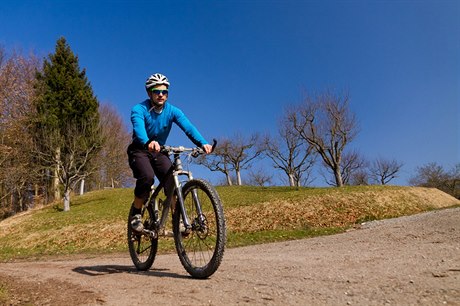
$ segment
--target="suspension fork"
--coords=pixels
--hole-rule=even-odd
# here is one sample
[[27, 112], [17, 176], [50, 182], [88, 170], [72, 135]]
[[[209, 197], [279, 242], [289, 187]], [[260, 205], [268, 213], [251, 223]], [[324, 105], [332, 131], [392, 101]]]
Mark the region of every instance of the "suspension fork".
[[173, 176], [174, 178], [175, 190], [177, 195], [177, 199], [176, 208], [177, 210], [177, 205], [178, 203], [181, 211], [181, 213], [183, 222], [186, 229], [192, 228], [186, 211], [182, 190], [182, 186], [179, 180], [179, 176], [176, 172]]
[[200, 222], [203, 221], [202, 218], [203, 215], [201, 205], [198, 196], [197, 191], [198, 190], [194, 189], [190, 192], [192, 192], [192, 197], [194, 201], [196, 210], [197, 210], [197, 214], [200, 219]]
[[[180, 184], [179, 175], [183, 175], [187, 176], [189, 181], [193, 179], [191, 171], [184, 171], [182, 167], [182, 163], [180, 159], [180, 155], [175, 153], [174, 157], [175, 163], [175, 170], [173, 173], [175, 188], [177, 195], [177, 200], [179, 205], [181, 210], [182, 219], [184, 224], [185, 229], [191, 229], [192, 227], [189, 220], [185, 205], [184, 200], [181, 183]], [[192, 196], [197, 212], [200, 217], [200, 221], [202, 221], [202, 210], [199, 201], [197, 192], [194, 188], [191, 192], [192, 192]], [[176, 208], [177, 210], [177, 205]]]
[[[181, 187], [180, 189], [180, 183], [178, 179], [178, 176], [175, 176], [175, 179], [176, 187], [179, 182], [179, 187], [177, 187], [176, 188], [178, 195], [178, 199], [185, 228], [188, 229], [192, 228], [192, 226], [188, 218], [188, 214], [187, 214], [185, 205], [183, 201], [183, 195]], [[202, 211], [197, 192], [196, 188], [191, 191], [192, 195], [192, 196], [199, 220], [199, 224], [201, 225], [204, 220]]]

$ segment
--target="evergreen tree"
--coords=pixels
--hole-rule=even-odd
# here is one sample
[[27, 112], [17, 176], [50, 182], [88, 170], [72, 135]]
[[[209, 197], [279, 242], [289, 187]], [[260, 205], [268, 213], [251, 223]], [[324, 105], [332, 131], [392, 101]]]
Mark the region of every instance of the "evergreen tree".
[[91, 160], [100, 148], [102, 140], [98, 131], [99, 125], [98, 101], [94, 95], [84, 69], [80, 70], [77, 57], [73, 53], [65, 38], [61, 37], [57, 42], [54, 54], [50, 54], [43, 64], [43, 72], [37, 72], [36, 97], [35, 105], [37, 114], [35, 120], [34, 139], [36, 144], [38, 161], [44, 168], [44, 172], [53, 177], [52, 186], [55, 198], [60, 198], [59, 182], [64, 189], [64, 211], [70, 210], [70, 192], [78, 182], [82, 180], [92, 172], [91, 165]]

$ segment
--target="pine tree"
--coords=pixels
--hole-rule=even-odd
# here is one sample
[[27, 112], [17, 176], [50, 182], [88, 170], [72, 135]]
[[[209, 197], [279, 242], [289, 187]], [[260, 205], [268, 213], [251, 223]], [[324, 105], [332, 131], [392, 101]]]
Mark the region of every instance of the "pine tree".
[[70, 210], [70, 193], [77, 183], [82, 180], [92, 172], [91, 165], [91, 160], [100, 148], [102, 140], [98, 129], [99, 125], [98, 100], [94, 95], [84, 69], [80, 70], [77, 57], [73, 53], [65, 38], [61, 37], [57, 42], [54, 54], [50, 54], [43, 64], [43, 72], [37, 72], [37, 82], [36, 87], [37, 97], [35, 103], [37, 115], [35, 119], [34, 131], [38, 162], [42, 165], [45, 173], [52, 173], [53, 180], [52, 187], [56, 198], [60, 198], [59, 182], [62, 185], [64, 192], [64, 211]]

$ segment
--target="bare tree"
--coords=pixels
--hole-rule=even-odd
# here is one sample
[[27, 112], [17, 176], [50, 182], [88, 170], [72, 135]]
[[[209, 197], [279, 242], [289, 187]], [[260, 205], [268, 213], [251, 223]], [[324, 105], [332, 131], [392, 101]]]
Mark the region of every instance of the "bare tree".
[[382, 185], [386, 185], [392, 180], [397, 177], [397, 173], [402, 169], [403, 164], [395, 160], [396, 159], [389, 160], [381, 158], [377, 158], [372, 164], [369, 169], [370, 175], [372, 179]]
[[[41, 136], [35, 139], [40, 139], [40, 143], [35, 151], [41, 165], [47, 168], [57, 164], [59, 171], [57, 172], [58, 178], [64, 189], [64, 211], [70, 211], [70, 194], [78, 182], [87, 177], [96, 171], [96, 165], [90, 162], [100, 149], [100, 136], [97, 130], [92, 129], [89, 133], [86, 125], [76, 124], [70, 121], [64, 129], [59, 130], [53, 129], [41, 129]], [[43, 150], [43, 145], [52, 148], [59, 148], [56, 155], [56, 150]], [[64, 130], [65, 136], [59, 133]]]
[[249, 185], [258, 186], [264, 186], [271, 185], [272, 183], [272, 178], [273, 176], [267, 173], [263, 170], [263, 169], [259, 168], [258, 169], [249, 171], [249, 176], [248, 183]]
[[253, 161], [259, 157], [264, 150], [259, 146], [259, 142], [260, 136], [258, 134], [254, 134], [246, 138], [240, 134], [236, 134], [230, 142], [230, 144], [227, 157], [230, 165], [235, 171], [237, 181], [237, 185], [242, 185], [241, 171], [245, 169], [249, 169], [251, 166]]
[[325, 165], [333, 174], [335, 186], [340, 187], [344, 185], [341, 171], [342, 155], [345, 148], [356, 136], [358, 132], [357, 122], [354, 115], [349, 108], [349, 98], [348, 93], [340, 96], [329, 91], [315, 96], [307, 96], [299, 107], [295, 110], [290, 112], [288, 117], [293, 123], [294, 128], [299, 134], [321, 157]]
[[0, 206], [9, 214], [28, 209], [29, 206], [33, 205], [31, 191], [36, 180], [35, 171], [35, 166], [31, 158], [31, 146], [28, 123], [28, 117], [33, 115], [31, 108], [33, 96], [33, 83], [36, 70], [39, 66], [39, 61], [33, 55], [25, 57], [14, 51], [11, 56], [7, 56], [5, 50], [0, 48]]
[[358, 170], [351, 175], [351, 178], [349, 184], [354, 186], [361, 185], [368, 185], [369, 183], [369, 176], [368, 172], [364, 169], [359, 169], [361, 170]]
[[[344, 186], [345, 185], [354, 185], [354, 180], [358, 178], [358, 173], [363, 172], [366, 170], [368, 163], [362, 155], [356, 151], [346, 152], [342, 154], [342, 161], [340, 165], [340, 171]], [[325, 180], [328, 185], [332, 186], [336, 186], [336, 182], [332, 174], [332, 178], [330, 175], [332, 171], [331, 168], [325, 165], [324, 169], [328, 175], [324, 175], [324, 172], [322, 172]]]
[[344, 185], [350, 185], [354, 175], [361, 171], [363, 171], [367, 168], [368, 164], [366, 160], [361, 154], [356, 151], [351, 151], [353, 152], [348, 152], [343, 154], [341, 166], [341, 171]]
[[447, 183], [447, 189], [449, 190], [449, 194], [453, 195], [455, 197], [460, 199], [460, 163], [458, 163], [448, 172], [449, 179]]
[[218, 140], [218, 144], [213, 153], [214, 154], [206, 155], [207, 156], [202, 155], [197, 158], [196, 163], [200, 164], [206, 167], [211, 171], [215, 171], [223, 173], [225, 176], [227, 185], [230, 186], [233, 184], [232, 181], [231, 174], [234, 169], [229, 160], [228, 156], [231, 149], [231, 141], [224, 139]]
[[260, 146], [258, 134], [254, 134], [247, 138], [237, 133], [232, 139], [222, 139], [218, 141], [218, 145], [213, 154], [198, 160], [198, 163], [207, 167], [212, 171], [219, 171], [225, 174], [227, 178], [227, 183], [231, 186], [231, 179], [230, 175], [231, 171], [235, 171], [237, 185], [242, 185], [241, 172], [242, 170], [250, 168], [253, 161], [260, 156], [263, 150]]
[[453, 166], [451, 170], [447, 171], [440, 165], [434, 162], [416, 168], [416, 172], [409, 180], [409, 184], [415, 186], [430, 187], [439, 189], [455, 197], [460, 198], [460, 163]]
[[445, 183], [448, 179], [448, 175], [442, 166], [438, 164], [433, 162], [420, 167], [417, 167], [416, 172], [409, 180], [409, 184], [414, 186], [431, 187], [437, 188], [443, 190], [445, 186]]
[[100, 129], [103, 140], [103, 143], [100, 151], [92, 162], [97, 167], [97, 171], [93, 173], [88, 180], [90, 188], [95, 189], [100, 189], [106, 187], [116, 188], [128, 185], [132, 178], [131, 171], [127, 162], [126, 149], [130, 141], [130, 135], [121, 117], [118, 113], [115, 108], [108, 104], [101, 104], [99, 108], [100, 124]]
[[301, 186], [302, 182], [306, 182], [308, 184], [310, 175], [315, 161], [315, 157], [313, 153], [312, 147], [305, 143], [296, 131], [293, 130], [292, 123], [289, 119], [289, 111], [287, 111], [284, 118], [281, 119], [278, 130], [278, 138], [275, 138], [267, 136], [263, 142], [264, 154], [271, 159], [276, 169], [280, 169], [287, 175], [290, 187]]

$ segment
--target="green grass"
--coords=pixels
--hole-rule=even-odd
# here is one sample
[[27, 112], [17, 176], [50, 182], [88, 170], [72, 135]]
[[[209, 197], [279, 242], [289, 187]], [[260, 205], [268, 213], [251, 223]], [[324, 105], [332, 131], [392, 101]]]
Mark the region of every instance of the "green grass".
[[[234, 247], [278, 241], [282, 241], [338, 233], [359, 222], [400, 216], [460, 204], [452, 198], [432, 198], [433, 190], [404, 187], [387, 187], [377, 186], [330, 188], [303, 188], [231, 186], [217, 188], [223, 203], [226, 217], [228, 238], [227, 247]], [[102, 254], [118, 252], [127, 252], [126, 233], [126, 223], [132, 197], [132, 189], [114, 189], [90, 192], [82, 196], [73, 196], [70, 212], [62, 212], [62, 205], [52, 205], [4, 220], [0, 222], [0, 262], [23, 258], [37, 258], [50, 255], [81, 254]], [[174, 252], [173, 239], [160, 239], [159, 252]]]

